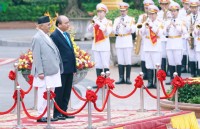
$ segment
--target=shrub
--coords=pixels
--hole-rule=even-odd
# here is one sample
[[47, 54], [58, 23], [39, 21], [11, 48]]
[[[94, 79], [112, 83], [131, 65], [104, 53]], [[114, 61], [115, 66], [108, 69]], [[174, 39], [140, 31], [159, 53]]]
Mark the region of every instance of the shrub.
[[[179, 102], [188, 103], [193, 103], [200, 104], [200, 84], [186, 84], [184, 87], [179, 89], [178, 92], [178, 100]], [[168, 100], [174, 101], [174, 97]]]

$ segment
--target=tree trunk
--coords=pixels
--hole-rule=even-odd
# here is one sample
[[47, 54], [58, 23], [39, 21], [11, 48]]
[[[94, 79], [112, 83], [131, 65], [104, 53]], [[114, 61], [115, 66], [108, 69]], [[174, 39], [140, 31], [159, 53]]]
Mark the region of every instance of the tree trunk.
[[68, 0], [67, 9], [66, 7], [65, 12], [66, 16], [73, 18], [81, 17], [85, 17], [89, 15], [88, 14], [82, 10], [81, 1], [82, 0]]

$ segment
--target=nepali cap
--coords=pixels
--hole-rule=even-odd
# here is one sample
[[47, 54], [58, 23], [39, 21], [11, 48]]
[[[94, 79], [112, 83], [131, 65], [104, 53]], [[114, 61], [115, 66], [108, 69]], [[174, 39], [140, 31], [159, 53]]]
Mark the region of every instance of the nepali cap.
[[43, 16], [37, 19], [39, 20], [37, 21], [39, 25], [40, 24], [46, 23], [50, 22], [50, 20], [49, 16]]
[[129, 8], [129, 4], [125, 2], [121, 2], [120, 4], [119, 2], [119, 9], [122, 10], [127, 10]]
[[170, 2], [169, 9], [170, 10], [177, 10], [178, 9], [179, 10], [180, 9], [180, 5], [176, 2], [172, 2], [171, 4]]
[[144, 6], [154, 5], [154, 2], [151, 0], [144, 0], [143, 2]]
[[159, 3], [170, 3], [170, 0], [159, 0]]
[[97, 3], [96, 10], [99, 11], [106, 11], [104, 12], [108, 13], [108, 9], [107, 6], [101, 3], [99, 3], [98, 5]]
[[199, 6], [199, 0], [190, 0], [190, 6], [195, 7], [195, 6]]
[[148, 6], [148, 12], [151, 13], [156, 13], [160, 10], [159, 9], [156, 5], [152, 5]]

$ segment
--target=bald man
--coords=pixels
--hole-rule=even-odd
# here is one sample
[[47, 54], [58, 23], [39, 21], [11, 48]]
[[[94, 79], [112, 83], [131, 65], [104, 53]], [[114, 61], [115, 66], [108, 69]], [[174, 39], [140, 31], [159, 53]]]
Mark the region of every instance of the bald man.
[[[62, 15], [57, 17], [56, 24], [57, 28], [56, 29], [51, 35], [51, 37], [54, 42], [58, 48], [59, 49], [63, 64], [64, 70], [65, 71], [61, 74], [61, 78], [62, 86], [63, 87], [55, 88], [55, 93], [56, 95], [55, 100], [59, 106], [62, 110], [66, 111], [68, 107], [68, 103], [70, 98], [72, 86], [73, 78], [73, 74], [76, 73], [76, 61], [73, 47], [72, 42], [70, 38], [70, 36], [66, 31], [68, 30], [69, 26], [69, 20], [66, 16]], [[74, 118], [74, 116], [66, 116], [62, 114], [56, 109], [54, 109], [54, 118], [56, 118], [59, 120], [64, 120], [68, 118]]]

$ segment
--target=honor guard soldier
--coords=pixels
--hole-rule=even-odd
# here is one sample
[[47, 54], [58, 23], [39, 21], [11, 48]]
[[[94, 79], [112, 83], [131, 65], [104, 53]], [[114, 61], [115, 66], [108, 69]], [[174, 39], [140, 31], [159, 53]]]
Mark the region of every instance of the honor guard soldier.
[[[136, 39], [136, 44], [135, 49], [139, 49], [137, 48], [136, 47], [140, 47], [141, 64], [141, 68], [144, 75], [143, 74], [143, 79], [145, 79], [146, 81], [147, 77], [147, 70], [145, 64], [145, 55], [143, 49], [143, 43], [144, 45], [143, 41], [143, 37], [144, 39], [145, 37], [141, 35], [140, 36], [138, 32]], [[138, 19], [137, 26], [137, 32], [141, 31], [140, 30], [141, 24], [145, 23], [148, 18], [148, 14], [147, 16], [148, 10], [148, 6], [150, 5], [154, 5], [154, 2], [151, 0], [144, 0], [143, 3], [144, 7], [144, 11], [145, 13], [140, 15]], [[141, 46], [138, 46], [139, 45]]]
[[195, 24], [200, 20], [200, 13], [198, 12], [199, 0], [190, 0], [190, 6], [191, 14], [187, 16], [186, 23], [188, 31], [189, 36], [190, 35], [187, 46], [188, 50], [189, 61], [190, 61], [189, 63], [191, 71], [191, 75], [192, 77], [196, 77], [196, 60], [197, 62], [196, 58], [194, 44], [194, 38], [192, 34], [192, 33], [194, 29]]
[[178, 19], [178, 15], [180, 7], [180, 6], [178, 3], [174, 2], [172, 2], [169, 7], [170, 11], [171, 11], [172, 17], [170, 21], [168, 21], [164, 29], [164, 33], [167, 39], [166, 49], [167, 53], [168, 60], [170, 67], [170, 82], [169, 82], [165, 84], [170, 85], [173, 78], [173, 73], [176, 71], [180, 77], [181, 75], [181, 65], [183, 54], [183, 36], [187, 35], [187, 31], [186, 27], [183, 22], [179, 17]]
[[[119, 81], [114, 84], [124, 84], [124, 83], [128, 84], [132, 84], [131, 80], [130, 82], [131, 63], [131, 57], [133, 46], [133, 42], [131, 33], [134, 33], [135, 31], [135, 27], [134, 22], [135, 24], [135, 20], [134, 18], [127, 15], [129, 4], [123, 2], [119, 4], [121, 16], [116, 18], [114, 21], [113, 30], [113, 32], [116, 36], [116, 42], [115, 47], [116, 47], [118, 63], [119, 77]], [[126, 66], [126, 82], [124, 79], [124, 74], [125, 70], [124, 69]]]
[[[166, 23], [170, 18], [171, 20], [171, 14], [168, 8], [169, 8], [170, 0], [159, 0], [159, 2], [161, 9], [158, 13], [158, 20], [159, 18], [162, 22], [163, 24], [164, 27]], [[162, 58], [161, 69], [165, 71], [166, 73], [166, 66], [167, 62], [166, 57], [167, 59], [166, 50], [166, 46], [167, 38], [166, 40], [165, 36], [161, 36], [162, 46]], [[169, 70], [169, 65], [168, 68]]]
[[92, 46], [92, 48], [94, 56], [96, 71], [97, 76], [99, 76], [103, 70], [104, 72], [109, 71], [110, 52], [110, 43], [109, 36], [112, 31], [112, 21], [107, 19], [105, 16], [106, 16], [106, 13], [108, 13], [108, 9], [107, 6], [101, 3], [100, 3], [96, 5], [97, 15], [96, 17], [95, 15], [91, 21], [90, 25], [88, 27], [88, 31], [95, 33], [94, 34], [94, 40]]
[[[179, 16], [178, 16], [181, 20], [185, 20], [187, 18], [187, 14], [188, 16], [191, 12], [189, 7], [191, 6], [189, 6], [190, 0], [181, 0], [183, 7], [184, 8], [181, 8], [179, 12]], [[187, 67], [186, 69], [187, 63], [187, 54], [188, 56], [187, 49], [187, 40], [183, 38], [183, 43], [184, 49], [183, 53], [182, 66], [181, 72], [184, 73], [188, 72], [187, 71]]]
[[196, 58], [198, 62], [198, 73], [200, 73], [200, 21], [199, 21], [195, 24], [193, 34], [194, 39], [194, 43], [196, 55]]
[[148, 82], [147, 88], [156, 88], [153, 81], [155, 76], [154, 71], [156, 68], [156, 64], [161, 64], [161, 60], [162, 56], [161, 52], [162, 50], [161, 42], [161, 38], [160, 38], [163, 34], [163, 26], [161, 22], [157, 18], [157, 12], [159, 11], [158, 7], [154, 5], [150, 5], [148, 8], [148, 15], [149, 19], [142, 25], [141, 31], [141, 35], [144, 35], [145, 38], [143, 40], [144, 44], [143, 49], [145, 53], [145, 58], [146, 66], [147, 70]]

